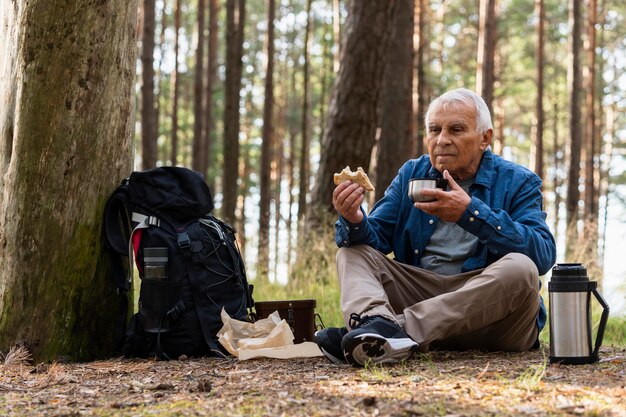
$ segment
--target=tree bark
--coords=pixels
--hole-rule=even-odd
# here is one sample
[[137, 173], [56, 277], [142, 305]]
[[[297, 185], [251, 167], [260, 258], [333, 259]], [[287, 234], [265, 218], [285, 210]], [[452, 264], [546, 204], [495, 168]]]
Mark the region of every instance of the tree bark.
[[380, 199], [402, 165], [407, 159], [416, 155], [417, 144], [411, 133], [412, 127], [412, 100], [413, 62], [414, 8], [414, 0], [397, 0], [393, 18], [391, 40], [387, 50], [381, 98], [381, 133], [376, 152], [376, 166], [374, 179], [375, 189], [375, 200]]
[[493, 96], [495, 77], [495, 57], [497, 34], [497, 20], [495, 10], [496, 4], [496, 0], [480, 0], [479, 26], [478, 45], [476, 76], [476, 90], [485, 100], [491, 113], [493, 114]]
[[206, 154], [205, 141], [203, 136], [204, 132], [204, 118], [205, 114], [204, 109], [204, 55], [205, 37], [204, 33], [205, 25], [205, 0], [198, 0], [197, 5], [197, 35], [196, 62], [194, 72], [194, 133], [192, 147], [192, 169], [205, 175], [204, 167], [206, 166]]
[[323, 139], [320, 163], [312, 196], [312, 201], [307, 214], [307, 219], [312, 227], [325, 219], [325, 214], [334, 212], [332, 204], [333, 174], [348, 165], [355, 169], [360, 166], [367, 171], [375, 138], [377, 120], [376, 113], [385, 62], [386, 52], [396, 1], [390, 0], [383, 2], [372, 2], [352, 1], [346, 24], [344, 40], [342, 48], [344, 52], [339, 71], [332, 92], [329, 108], [327, 128]]
[[259, 241], [257, 261], [257, 272], [256, 277], [263, 282], [268, 282], [269, 262], [269, 245], [270, 211], [272, 187], [271, 180], [271, 163], [273, 159], [273, 115], [274, 87], [273, 83], [274, 61], [274, 31], [275, 9], [275, 0], [267, 0], [268, 14], [267, 49], [267, 64], [265, 78], [265, 93], [263, 115], [260, 180], [259, 229]]
[[304, 48], [303, 54], [304, 58], [303, 71], [303, 90], [301, 122], [301, 136], [302, 134], [299, 174], [299, 188], [298, 211], [298, 224], [300, 225], [305, 215], [307, 208], [307, 196], [309, 192], [310, 160], [310, 139], [309, 134], [310, 116], [309, 112], [310, 100], [309, 59], [309, 50], [311, 19], [311, 8], [312, 0], [307, 0], [307, 22], [305, 31]]
[[545, 21], [544, 0], [535, 0], [535, 12], [537, 20], [537, 28], [536, 26], [537, 40], [535, 57], [536, 65], [536, 81], [537, 85], [536, 108], [536, 113], [534, 147], [534, 168], [535, 172], [540, 178], [544, 179], [543, 157], [544, 151], [543, 141], [544, 125], [544, 111], [543, 107], [544, 85], [544, 29]]
[[174, 23], [175, 29], [174, 52], [174, 70], [171, 76], [171, 85], [172, 117], [171, 143], [170, 164], [175, 167], [177, 163], [178, 147], [178, 105], [180, 92], [179, 71], [179, 38], [181, 22], [181, 0], [176, 0], [175, 5], [175, 16]]
[[580, 198], [579, 183], [582, 140], [580, 98], [582, 87], [582, 77], [580, 61], [581, 39], [581, 6], [579, 0], [570, 0], [570, 25], [572, 29], [570, 45], [570, 56], [568, 64], [569, 110], [570, 162], [568, 173], [568, 181], [566, 205], [567, 209], [566, 216], [567, 233], [566, 240], [566, 258], [573, 253], [577, 241], [578, 233], [576, 224], [578, 220], [578, 206]]
[[414, 19], [415, 29], [413, 46], [414, 50], [414, 74], [413, 78], [414, 92], [413, 102], [414, 114], [414, 125], [412, 133], [415, 138], [417, 148], [416, 153], [418, 156], [424, 154], [424, 138], [425, 132], [424, 119], [426, 108], [427, 95], [426, 94], [426, 82], [424, 61], [428, 44], [426, 30], [426, 0], [414, 0]]
[[155, 74], [154, 67], [155, 31], [156, 20], [155, 19], [155, 0], [143, 0], [143, 23], [142, 46], [141, 60], [142, 64], [142, 81], [141, 96], [142, 100], [141, 113], [142, 141], [142, 169], [148, 169], [156, 167], [157, 153], [157, 114], [155, 106]]
[[203, 135], [205, 152], [204, 166], [201, 167], [202, 171], [207, 177], [207, 181], [211, 186], [213, 183], [213, 176], [210, 176], [209, 167], [211, 167], [213, 162], [213, 144], [215, 127], [214, 104], [214, 90], [216, 86], [218, 78], [217, 76], [218, 64], [217, 56], [218, 52], [218, 24], [219, 4], [217, 0], [209, 0], [209, 25], [208, 48], [207, 76], [205, 112], [205, 120], [204, 127], [205, 131]]
[[597, 218], [598, 212], [598, 208], [596, 204], [596, 196], [598, 189], [596, 162], [599, 157], [599, 152], [597, 144], [596, 122], [596, 31], [595, 26], [597, 19], [597, 0], [589, 0], [588, 5], [588, 26], [587, 65], [586, 108], [587, 112], [585, 120], [585, 189], [585, 222], [592, 222]]
[[243, 42], [244, 35], [245, 9], [245, 0], [227, 0], [226, 59], [224, 126], [224, 157], [222, 218], [229, 223], [235, 223], [235, 211], [237, 203], [237, 190], [239, 155], [239, 149], [240, 111], [239, 107], [241, 83]]
[[24, 342], [31, 350], [35, 361], [50, 361], [61, 356], [74, 360], [88, 360], [109, 356], [116, 341], [113, 327], [121, 308], [99, 242], [102, 212], [106, 199], [131, 168], [131, 141], [134, 123], [132, 90], [135, 70], [137, 1], [113, 0], [106, 2], [51, 0], [44, 2], [16, 0], [0, 5], [0, 39], [5, 48], [0, 57], [0, 95], [4, 100], [0, 110], [0, 305], [0, 351], [6, 352], [13, 343]]

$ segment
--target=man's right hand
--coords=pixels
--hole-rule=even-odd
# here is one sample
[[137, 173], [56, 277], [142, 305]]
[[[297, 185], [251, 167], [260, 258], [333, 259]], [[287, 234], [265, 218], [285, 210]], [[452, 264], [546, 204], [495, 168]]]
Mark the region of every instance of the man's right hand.
[[333, 190], [333, 205], [339, 214], [350, 223], [357, 224], [363, 220], [364, 216], [360, 208], [360, 206], [364, 199], [364, 188], [358, 184], [349, 180], [341, 183]]

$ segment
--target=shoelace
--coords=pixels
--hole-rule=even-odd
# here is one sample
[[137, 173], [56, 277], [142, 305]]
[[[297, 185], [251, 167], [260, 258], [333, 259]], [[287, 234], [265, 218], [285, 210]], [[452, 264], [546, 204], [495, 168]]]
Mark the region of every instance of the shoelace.
[[352, 330], [365, 325], [369, 323], [373, 318], [374, 317], [366, 316], [361, 317], [361, 315], [354, 313], [353, 312], [350, 316], [349, 321], [349, 325]]

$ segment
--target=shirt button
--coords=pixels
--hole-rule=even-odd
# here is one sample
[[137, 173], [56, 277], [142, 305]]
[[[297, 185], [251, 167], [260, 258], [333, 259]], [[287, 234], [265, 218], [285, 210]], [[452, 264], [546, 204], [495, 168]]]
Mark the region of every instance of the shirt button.
[[501, 230], [501, 226], [497, 226], [497, 230]]
[[417, 249], [415, 249], [414, 252], [416, 255], [419, 254], [419, 250]]
[[469, 220], [470, 222], [474, 222], [475, 218], [474, 217], [470, 217]]
[[479, 215], [479, 211], [477, 210], [475, 210], [474, 213], [475, 215]]
[[359, 228], [357, 225], [355, 228], [354, 226], [354, 230], [359, 230]]
[[434, 222], [433, 218], [432, 220], [431, 218], [429, 221], [429, 224], [433, 224]]
[[344, 244], [348, 244], [348, 241], [346, 240], [343, 241]]

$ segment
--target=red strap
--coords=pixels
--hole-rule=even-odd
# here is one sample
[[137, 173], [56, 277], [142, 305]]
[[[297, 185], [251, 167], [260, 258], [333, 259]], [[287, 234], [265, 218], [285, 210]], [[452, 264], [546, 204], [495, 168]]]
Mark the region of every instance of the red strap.
[[142, 273], [142, 269], [138, 261], [138, 259], [137, 255], [140, 243], [143, 230], [144, 229], [139, 229], [135, 230], [132, 236], [132, 240], [134, 255], [135, 262], [138, 270], [141, 274]]

